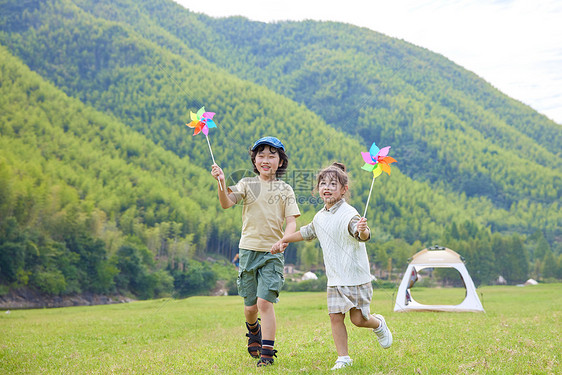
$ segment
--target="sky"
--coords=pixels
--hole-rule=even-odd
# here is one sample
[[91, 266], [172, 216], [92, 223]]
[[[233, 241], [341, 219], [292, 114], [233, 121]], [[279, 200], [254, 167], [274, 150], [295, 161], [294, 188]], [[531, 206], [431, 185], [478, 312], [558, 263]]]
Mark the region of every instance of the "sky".
[[343, 22], [367, 28], [408, 42], [440, 54], [478, 75], [507, 95], [528, 105], [557, 123], [562, 125], [562, 1], [557, 0], [240, 0], [174, 0], [189, 10], [214, 17], [243, 16], [254, 21], [271, 22], [287, 20], [301, 21], [306, 19]]

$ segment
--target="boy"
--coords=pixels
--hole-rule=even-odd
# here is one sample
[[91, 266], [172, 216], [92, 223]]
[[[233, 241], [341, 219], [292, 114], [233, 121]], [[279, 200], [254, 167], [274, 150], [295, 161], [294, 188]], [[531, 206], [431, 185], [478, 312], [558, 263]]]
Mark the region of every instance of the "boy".
[[[271, 246], [283, 237], [283, 225], [286, 221], [285, 236], [294, 233], [296, 229], [296, 219], [300, 214], [292, 187], [278, 179], [287, 170], [288, 160], [284, 145], [276, 137], [264, 137], [255, 142], [250, 151], [251, 159], [256, 177], [243, 178], [237, 184], [226, 189], [218, 189], [219, 200], [222, 208], [227, 209], [243, 200], [243, 223], [239, 249], [239, 261], [238, 292], [244, 299], [244, 313], [246, 320], [248, 343], [248, 351], [252, 357], [259, 358], [258, 367], [273, 364], [277, 352], [274, 348], [276, 321], [273, 303], [277, 302], [279, 293], [283, 285], [284, 258], [282, 254], [270, 254]], [[225, 186], [225, 174], [218, 165], [214, 164], [211, 172], [214, 178], [218, 180], [220, 186]], [[261, 326], [258, 320], [258, 314], [261, 318]]]

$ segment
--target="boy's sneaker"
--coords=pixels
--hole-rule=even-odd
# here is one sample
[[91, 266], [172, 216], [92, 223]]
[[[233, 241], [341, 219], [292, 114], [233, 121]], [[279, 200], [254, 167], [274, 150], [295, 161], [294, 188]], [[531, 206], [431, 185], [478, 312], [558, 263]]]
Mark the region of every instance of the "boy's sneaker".
[[388, 348], [392, 345], [393, 339], [392, 334], [388, 328], [386, 324], [385, 320], [383, 316], [379, 314], [376, 314], [373, 316], [380, 320], [380, 325], [377, 329], [373, 329], [373, 331], [376, 335], [378, 339], [379, 343], [384, 349]]
[[335, 370], [343, 368], [348, 366], [352, 366], [353, 361], [351, 358], [345, 359], [339, 359], [339, 357], [335, 364], [331, 369], [331, 370]]

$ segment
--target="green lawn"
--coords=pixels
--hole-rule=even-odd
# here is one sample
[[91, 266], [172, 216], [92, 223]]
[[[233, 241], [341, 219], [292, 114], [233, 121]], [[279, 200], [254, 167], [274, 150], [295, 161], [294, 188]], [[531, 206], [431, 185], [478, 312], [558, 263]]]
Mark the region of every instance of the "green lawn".
[[[178, 374], [189, 373], [245, 374], [260, 373], [332, 373], [330, 369], [337, 356], [332, 340], [324, 293], [284, 293], [276, 307], [278, 327], [276, 347], [279, 351], [274, 367], [256, 369], [254, 360], [246, 353], [241, 298], [236, 296], [222, 297], [195, 297], [182, 300], [165, 299], [114, 305], [0, 312], [0, 374], [25, 373], [74, 373]], [[484, 287], [478, 290], [487, 313], [393, 313], [393, 290], [375, 289], [372, 311], [384, 314], [394, 337], [394, 345], [388, 350], [381, 349], [371, 331], [348, 325], [350, 354], [355, 366], [339, 371], [343, 373], [377, 374], [561, 374], [560, 354], [562, 350], [561, 339], [562, 283], [522, 287]], [[457, 301], [458, 289], [415, 289], [428, 302], [433, 295], [445, 301], [448, 293]]]

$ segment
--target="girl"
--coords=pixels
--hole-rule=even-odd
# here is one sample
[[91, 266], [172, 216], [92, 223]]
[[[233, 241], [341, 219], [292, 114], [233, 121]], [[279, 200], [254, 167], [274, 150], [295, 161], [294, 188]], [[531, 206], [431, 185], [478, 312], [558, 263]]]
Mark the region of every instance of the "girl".
[[[271, 246], [283, 236], [283, 225], [286, 221], [285, 234], [290, 235], [296, 231], [296, 219], [300, 214], [292, 187], [277, 178], [285, 172], [288, 165], [288, 159], [283, 144], [276, 137], [264, 137], [255, 142], [250, 151], [250, 155], [256, 177], [243, 178], [237, 184], [226, 189], [218, 189], [219, 200], [222, 208], [226, 209], [240, 202], [244, 202], [242, 214], [243, 224], [239, 248], [239, 274], [237, 282], [239, 295], [244, 298], [244, 311], [246, 322], [248, 342], [247, 349], [251, 356], [259, 359], [257, 366], [272, 365], [277, 352], [274, 348], [276, 321], [273, 303], [277, 302], [284, 279], [283, 275], [284, 263], [283, 254], [270, 254]], [[211, 172], [213, 177], [218, 180], [220, 186], [225, 186], [225, 174], [218, 165], [214, 164]], [[258, 321], [258, 314], [261, 318], [262, 326]]]
[[287, 233], [271, 249], [272, 254], [283, 252], [290, 242], [305, 240], [318, 239], [322, 248], [328, 282], [327, 287], [328, 310], [330, 317], [332, 333], [338, 356], [337, 360], [332, 370], [338, 369], [353, 364], [348, 352], [347, 331], [344, 321], [345, 315], [348, 311], [352, 323], [359, 327], [372, 328], [381, 346], [386, 349], [392, 345], [392, 336], [382, 315], [369, 313], [372, 294], [371, 278], [368, 259], [364, 242], [370, 240], [371, 234], [365, 218], [361, 218], [357, 211], [345, 201], [344, 197], [348, 191], [348, 177], [343, 164], [335, 163], [320, 172], [317, 179], [317, 189], [326, 206], [315, 215], [312, 222], [294, 233]]

